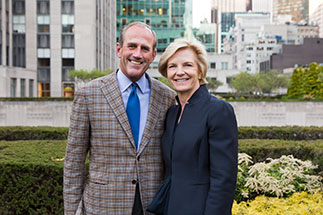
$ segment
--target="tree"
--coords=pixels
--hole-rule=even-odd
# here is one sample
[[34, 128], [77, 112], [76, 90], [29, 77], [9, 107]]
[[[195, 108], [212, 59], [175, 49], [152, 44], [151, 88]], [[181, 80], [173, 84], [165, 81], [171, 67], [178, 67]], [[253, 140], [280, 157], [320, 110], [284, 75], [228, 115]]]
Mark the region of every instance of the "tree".
[[163, 77], [159, 77], [158, 80], [172, 89], [173, 89], [171, 85], [166, 77], [162, 76]]
[[79, 79], [86, 82], [106, 75], [111, 73], [113, 71], [109, 69], [101, 70], [97, 69], [93, 69], [93, 70], [89, 72], [86, 70], [76, 70], [74, 69], [69, 71], [69, 76], [70, 78], [74, 78]]
[[251, 74], [247, 72], [242, 72], [237, 75], [232, 77], [233, 80], [229, 83], [229, 86], [235, 89], [236, 89], [237, 93], [240, 94], [251, 94], [255, 95], [257, 94], [262, 95], [265, 93], [271, 94], [273, 90], [280, 88], [283, 88], [288, 86], [288, 84], [289, 80], [287, 76], [282, 74], [282, 73], [272, 70], [266, 73], [262, 72], [254, 74]]
[[212, 91], [214, 91], [220, 86], [224, 84], [220, 81], [214, 78], [208, 77], [206, 77], [207, 83], [206, 85], [209, 90]]
[[288, 89], [288, 95], [289, 97], [306, 98], [323, 98], [323, 66], [320, 66], [316, 63], [311, 63], [309, 67], [304, 69], [302, 67], [296, 68], [293, 72], [291, 80], [291, 83]]
[[76, 90], [87, 82], [94, 79], [110, 74], [112, 71], [113, 70], [107, 69], [104, 70], [94, 69], [91, 71], [90, 72], [86, 70], [76, 70], [74, 69], [69, 71], [69, 77], [74, 79], [75, 86], [75, 90]]

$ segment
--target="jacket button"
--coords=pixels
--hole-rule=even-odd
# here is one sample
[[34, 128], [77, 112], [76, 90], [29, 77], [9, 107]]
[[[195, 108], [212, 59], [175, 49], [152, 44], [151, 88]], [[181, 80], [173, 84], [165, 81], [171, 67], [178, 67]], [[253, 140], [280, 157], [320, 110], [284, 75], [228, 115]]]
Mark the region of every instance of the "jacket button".
[[136, 180], [132, 180], [132, 184], [136, 184], [137, 183]]

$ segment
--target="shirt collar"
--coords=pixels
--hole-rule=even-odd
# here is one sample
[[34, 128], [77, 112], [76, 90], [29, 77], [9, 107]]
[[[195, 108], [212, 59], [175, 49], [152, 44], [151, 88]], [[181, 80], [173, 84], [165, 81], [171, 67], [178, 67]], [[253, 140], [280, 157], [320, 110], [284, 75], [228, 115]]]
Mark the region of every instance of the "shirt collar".
[[[122, 69], [118, 69], [117, 76], [118, 84], [119, 82], [120, 89], [122, 93], [126, 91], [132, 83], [132, 81], [128, 79], [125, 75], [121, 70]], [[144, 93], [149, 92], [150, 88], [149, 87], [149, 82], [147, 76], [146, 78], [146, 74], [145, 74], [137, 81], [136, 82], [138, 85], [141, 92]]]

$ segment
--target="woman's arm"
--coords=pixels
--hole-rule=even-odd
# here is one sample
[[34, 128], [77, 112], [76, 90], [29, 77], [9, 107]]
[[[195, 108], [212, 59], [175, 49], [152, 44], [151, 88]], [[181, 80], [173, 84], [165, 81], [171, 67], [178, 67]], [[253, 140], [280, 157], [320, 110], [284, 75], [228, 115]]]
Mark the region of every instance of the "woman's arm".
[[207, 199], [205, 211], [205, 215], [230, 215], [234, 196], [237, 176], [237, 168], [238, 138], [237, 123], [233, 108], [229, 103], [217, 99], [213, 107], [209, 107], [212, 109], [208, 119], [209, 138], [208, 140], [209, 144], [210, 172], [210, 187]]

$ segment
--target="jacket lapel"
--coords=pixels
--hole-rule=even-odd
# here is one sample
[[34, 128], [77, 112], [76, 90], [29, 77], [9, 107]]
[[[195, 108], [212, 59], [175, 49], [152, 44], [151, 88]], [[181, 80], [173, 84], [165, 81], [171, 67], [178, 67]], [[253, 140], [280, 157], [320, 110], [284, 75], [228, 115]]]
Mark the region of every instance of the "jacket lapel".
[[149, 106], [147, 119], [142, 139], [139, 150], [139, 154], [141, 153], [148, 143], [155, 128], [157, 122], [160, 116], [161, 107], [163, 106], [162, 101], [164, 97], [164, 93], [156, 83], [155, 85], [154, 80], [153, 80], [147, 75], [148, 80], [149, 78], [150, 88], [151, 88]]
[[101, 79], [102, 84], [101, 87], [102, 92], [107, 100], [111, 108], [120, 124], [130, 141], [133, 147], [134, 151], [136, 151], [136, 149], [132, 134], [131, 129], [126, 112], [123, 102], [121, 94], [116, 77], [116, 72], [113, 72], [113, 73]]

